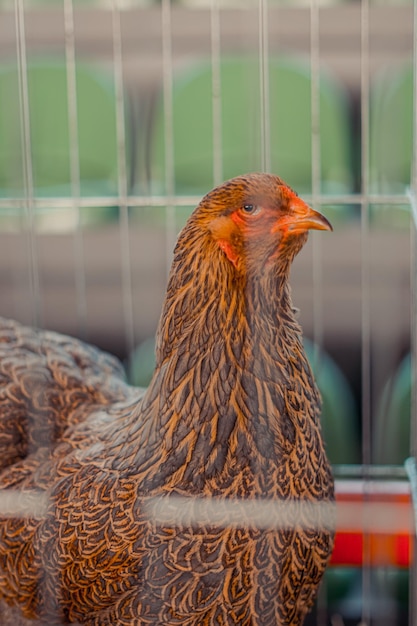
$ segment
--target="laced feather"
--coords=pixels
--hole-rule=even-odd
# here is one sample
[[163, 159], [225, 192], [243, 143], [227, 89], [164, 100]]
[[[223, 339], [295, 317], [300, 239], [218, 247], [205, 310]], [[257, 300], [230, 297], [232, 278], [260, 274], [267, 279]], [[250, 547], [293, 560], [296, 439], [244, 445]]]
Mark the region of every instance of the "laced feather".
[[[0, 522], [0, 594], [7, 603], [19, 605], [25, 618], [41, 618], [52, 623], [77, 621], [90, 626], [166, 624], [170, 625], [211, 626], [215, 624], [300, 626], [313, 600], [332, 548], [333, 536], [328, 520], [303, 517], [296, 529], [257, 528], [242, 508], [239, 527], [227, 525], [227, 501], [317, 502], [333, 500], [333, 483], [322, 440], [319, 421], [320, 399], [301, 344], [301, 332], [292, 306], [287, 277], [292, 260], [307, 238], [300, 235], [282, 243], [279, 256], [267, 237], [259, 249], [250, 241], [240, 248], [240, 264], [235, 268], [213, 237], [210, 225], [213, 218], [239, 206], [242, 198], [258, 196], [264, 201], [276, 202], [283, 183], [276, 176], [254, 175], [235, 179], [207, 195], [188, 222], [178, 241], [158, 332], [156, 371], [145, 394], [124, 384], [119, 366], [111, 359], [77, 341], [3, 321], [0, 342], [1, 363], [0, 445], [12, 450], [0, 476], [1, 486], [44, 489], [50, 498], [47, 513], [42, 519], [10, 518]], [[159, 524], [148, 517], [143, 498], [169, 495], [212, 497], [224, 504], [224, 523], [196, 525]], [[29, 352], [36, 368], [36, 376], [45, 380], [44, 393], [32, 393], [26, 368]], [[53, 452], [48, 452], [29, 424], [31, 418], [52, 433]]]

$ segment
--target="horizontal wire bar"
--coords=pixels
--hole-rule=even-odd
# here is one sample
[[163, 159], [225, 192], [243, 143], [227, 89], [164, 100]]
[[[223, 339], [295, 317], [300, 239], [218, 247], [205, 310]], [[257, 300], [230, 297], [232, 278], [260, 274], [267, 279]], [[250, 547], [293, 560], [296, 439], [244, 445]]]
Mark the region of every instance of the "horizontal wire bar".
[[[171, 196], [160, 195], [156, 196], [98, 196], [80, 197], [77, 201], [79, 208], [102, 208], [119, 205], [127, 205], [131, 207], [164, 207], [168, 204], [172, 206], [197, 206], [201, 200], [202, 196], [191, 195]], [[315, 203], [323, 206], [330, 205], [347, 205], [367, 203], [377, 205], [391, 204], [396, 206], [403, 205], [410, 206], [410, 194], [391, 195], [387, 194], [365, 196], [361, 194], [344, 194], [342, 195], [319, 195], [314, 198]], [[73, 208], [74, 198], [69, 197], [33, 198], [33, 206], [37, 209], [62, 209]], [[0, 198], [0, 209], [20, 208], [25, 201], [25, 197], [15, 197], [11, 198]], [[312, 202], [312, 196], [308, 194], [303, 194], [303, 199], [307, 202]]]
[[402, 533], [414, 534], [412, 508], [410, 502], [393, 503], [383, 501], [384, 494], [378, 493], [380, 501], [366, 500], [358, 502], [338, 501], [336, 507], [330, 502], [288, 501], [274, 501], [266, 499], [246, 500], [194, 497], [184, 497], [175, 495], [144, 498], [145, 514], [156, 523], [182, 525], [214, 525], [224, 527], [240, 527], [248, 524], [260, 529], [288, 529], [297, 528], [320, 529], [334, 527], [337, 516], [337, 525], [342, 528], [343, 532]]
[[371, 465], [367, 466], [361, 465], [335, 465], [333, 468], [333, 473], [336, 478], [364, 478], [365, 476], [370, 479], [379, 479], [383, 478], [398, 479], [403, 479], [407, 477], [407, 471], [403, 465]]
[[36, 490], [22, 491], [15, 489], [9, 489], [5, 490], [0, 490], [0, 517], [23, 517], [41, 518], [45, 516], [48, 503], [48, 496], [44, 491]]
[[[337, 527], [345, 532], [402, 533], [414, 534], [414, 527], [411, 502], [404, 501], [392, 503], [391, 495], [410, 496], [411, 485], [405, 481], [400, 491], [394, 489], [389, 484], [387, 495], [376, 482], [375, 498], [371, 500], [351, 501], [339, 499], [335, 505], [329, 502], [289, 501], [274, 501], [266, 499], [246, 500], [197, 497], [163, 496], [143, 499], [143, 504], [146, 515], [152, 520], [158, 523], [179, 525], [210, 524], [222, 526], [241, 526], [247, 524], [261, 529], [310, 528], [334, 527], [336, 522]], [[40, 491], [0, 490], [0, 517], [30, 517], [40, 519], [46, 515], [48, 500], [47, 493]], [[336, 484], [336, 492], [342, 497], [364, 495], [360, 489], [353, 490], [343, 487], [343, 481]]]

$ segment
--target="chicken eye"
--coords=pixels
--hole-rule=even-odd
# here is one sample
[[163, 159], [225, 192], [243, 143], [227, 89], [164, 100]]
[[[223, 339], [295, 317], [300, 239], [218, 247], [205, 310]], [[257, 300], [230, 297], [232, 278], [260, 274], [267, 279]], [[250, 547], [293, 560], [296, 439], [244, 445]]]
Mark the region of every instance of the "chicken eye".
[[262, 207], [258, 205], [248, 204], [244, 204], [241, 209], [244, 214], [253, 216], [258, 214], [262, 211]]

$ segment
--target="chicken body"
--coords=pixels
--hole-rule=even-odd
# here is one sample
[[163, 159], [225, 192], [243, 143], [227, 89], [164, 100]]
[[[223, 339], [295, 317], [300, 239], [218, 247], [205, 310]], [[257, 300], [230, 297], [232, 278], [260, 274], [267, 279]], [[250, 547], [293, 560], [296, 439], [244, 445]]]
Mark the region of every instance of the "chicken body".
[[[118, 364], [94, 349], [60, 335], [27, 329], [5, 320], [0, 331], [0, 419], [4, 425], [0, 446], [9, 451], [0, 476], [1, 487], [44, 491], [49, 498], [45, 513], [37, 517], [8, 516], [0, 521], [0, 598], [19, 607], [25, 617], [51, 624], [78, 622], [90, 626], [141, 626], [156, 624], [195, 626], [229, 625], [252, 626], [300, 626], [315, 597], [316, 591], [332, 549], [333, 536], [329, 519], [315, 504], [333, 501], [333, 482], [322, 439], [319, 420], [320, 400], [301, 342], [301, 330], [293, 314], [288, 283], [290, 263], [305, 242], [308, 228], [329, 229], [328, 221], [305, 205], [280, 179], [272, 175], [252, 174], [229, 181], [204, 197], [179, 237], [157, 336], [157, 365], [150, 385], [145, 394], [124, 384]], [[245, 505], [265, 502], [275, 504], [290, 503], [301, 510], [295, 525], [282, 525], [273, 517], [256, 524]], [[199, 520], [175, 520], [176, 502], [189, 502], [191, 513], [198, 508]], [[27, 385], [32, 364], [40, 374]], [[232, 523], [228, 503], [239, 510]], [[218, 505], [213, 519], [211, 504]]]

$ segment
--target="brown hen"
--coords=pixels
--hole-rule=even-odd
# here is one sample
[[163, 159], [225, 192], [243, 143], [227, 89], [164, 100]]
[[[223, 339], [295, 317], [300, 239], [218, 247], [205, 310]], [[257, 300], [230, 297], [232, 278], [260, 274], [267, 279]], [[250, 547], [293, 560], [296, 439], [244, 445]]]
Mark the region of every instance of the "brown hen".
[[[15, 606], [10, 622], [17, 626], [17, 613], [45, 624], [77, 622], [91, 626], [141, 626], [158, 624], [191, 626], [234, 625], [247, 626], [300, 625], [312, 604], [332, 548], [333, 536], [329, 519], [317, 504], [333, 502], [333, 481], [323, 445], [319, 419], [320, 400], [301, 342], [301, 331], [293, 313], [288, 282], [291, 262], [306, 241], [308, 229], [330, 230], [328, 220], [307, 206], [278, 176], [253, 174], [232, 179], [205, 195], [179, 236], [157, 337], [157, 364], [150, 386], [144, 394], [124, 383], [120, 366], [111, 358], [76, 340], [2, 320], [0, 335], [0, 431], [1, 487], [20, 491], [20, 498], [45, 493], [45, 511], [19, 517], [12, 507], [0, 522], [0, 595], [3, 599], [3, 624], [8, 624], [8, 606]], [[292, 507], [291, 523], [279, 516], [283, 503]], [[260, 521], [256, 515], [266, 502], [270, 516]], [[186, 515], [175, 520], [189, 502]]]

